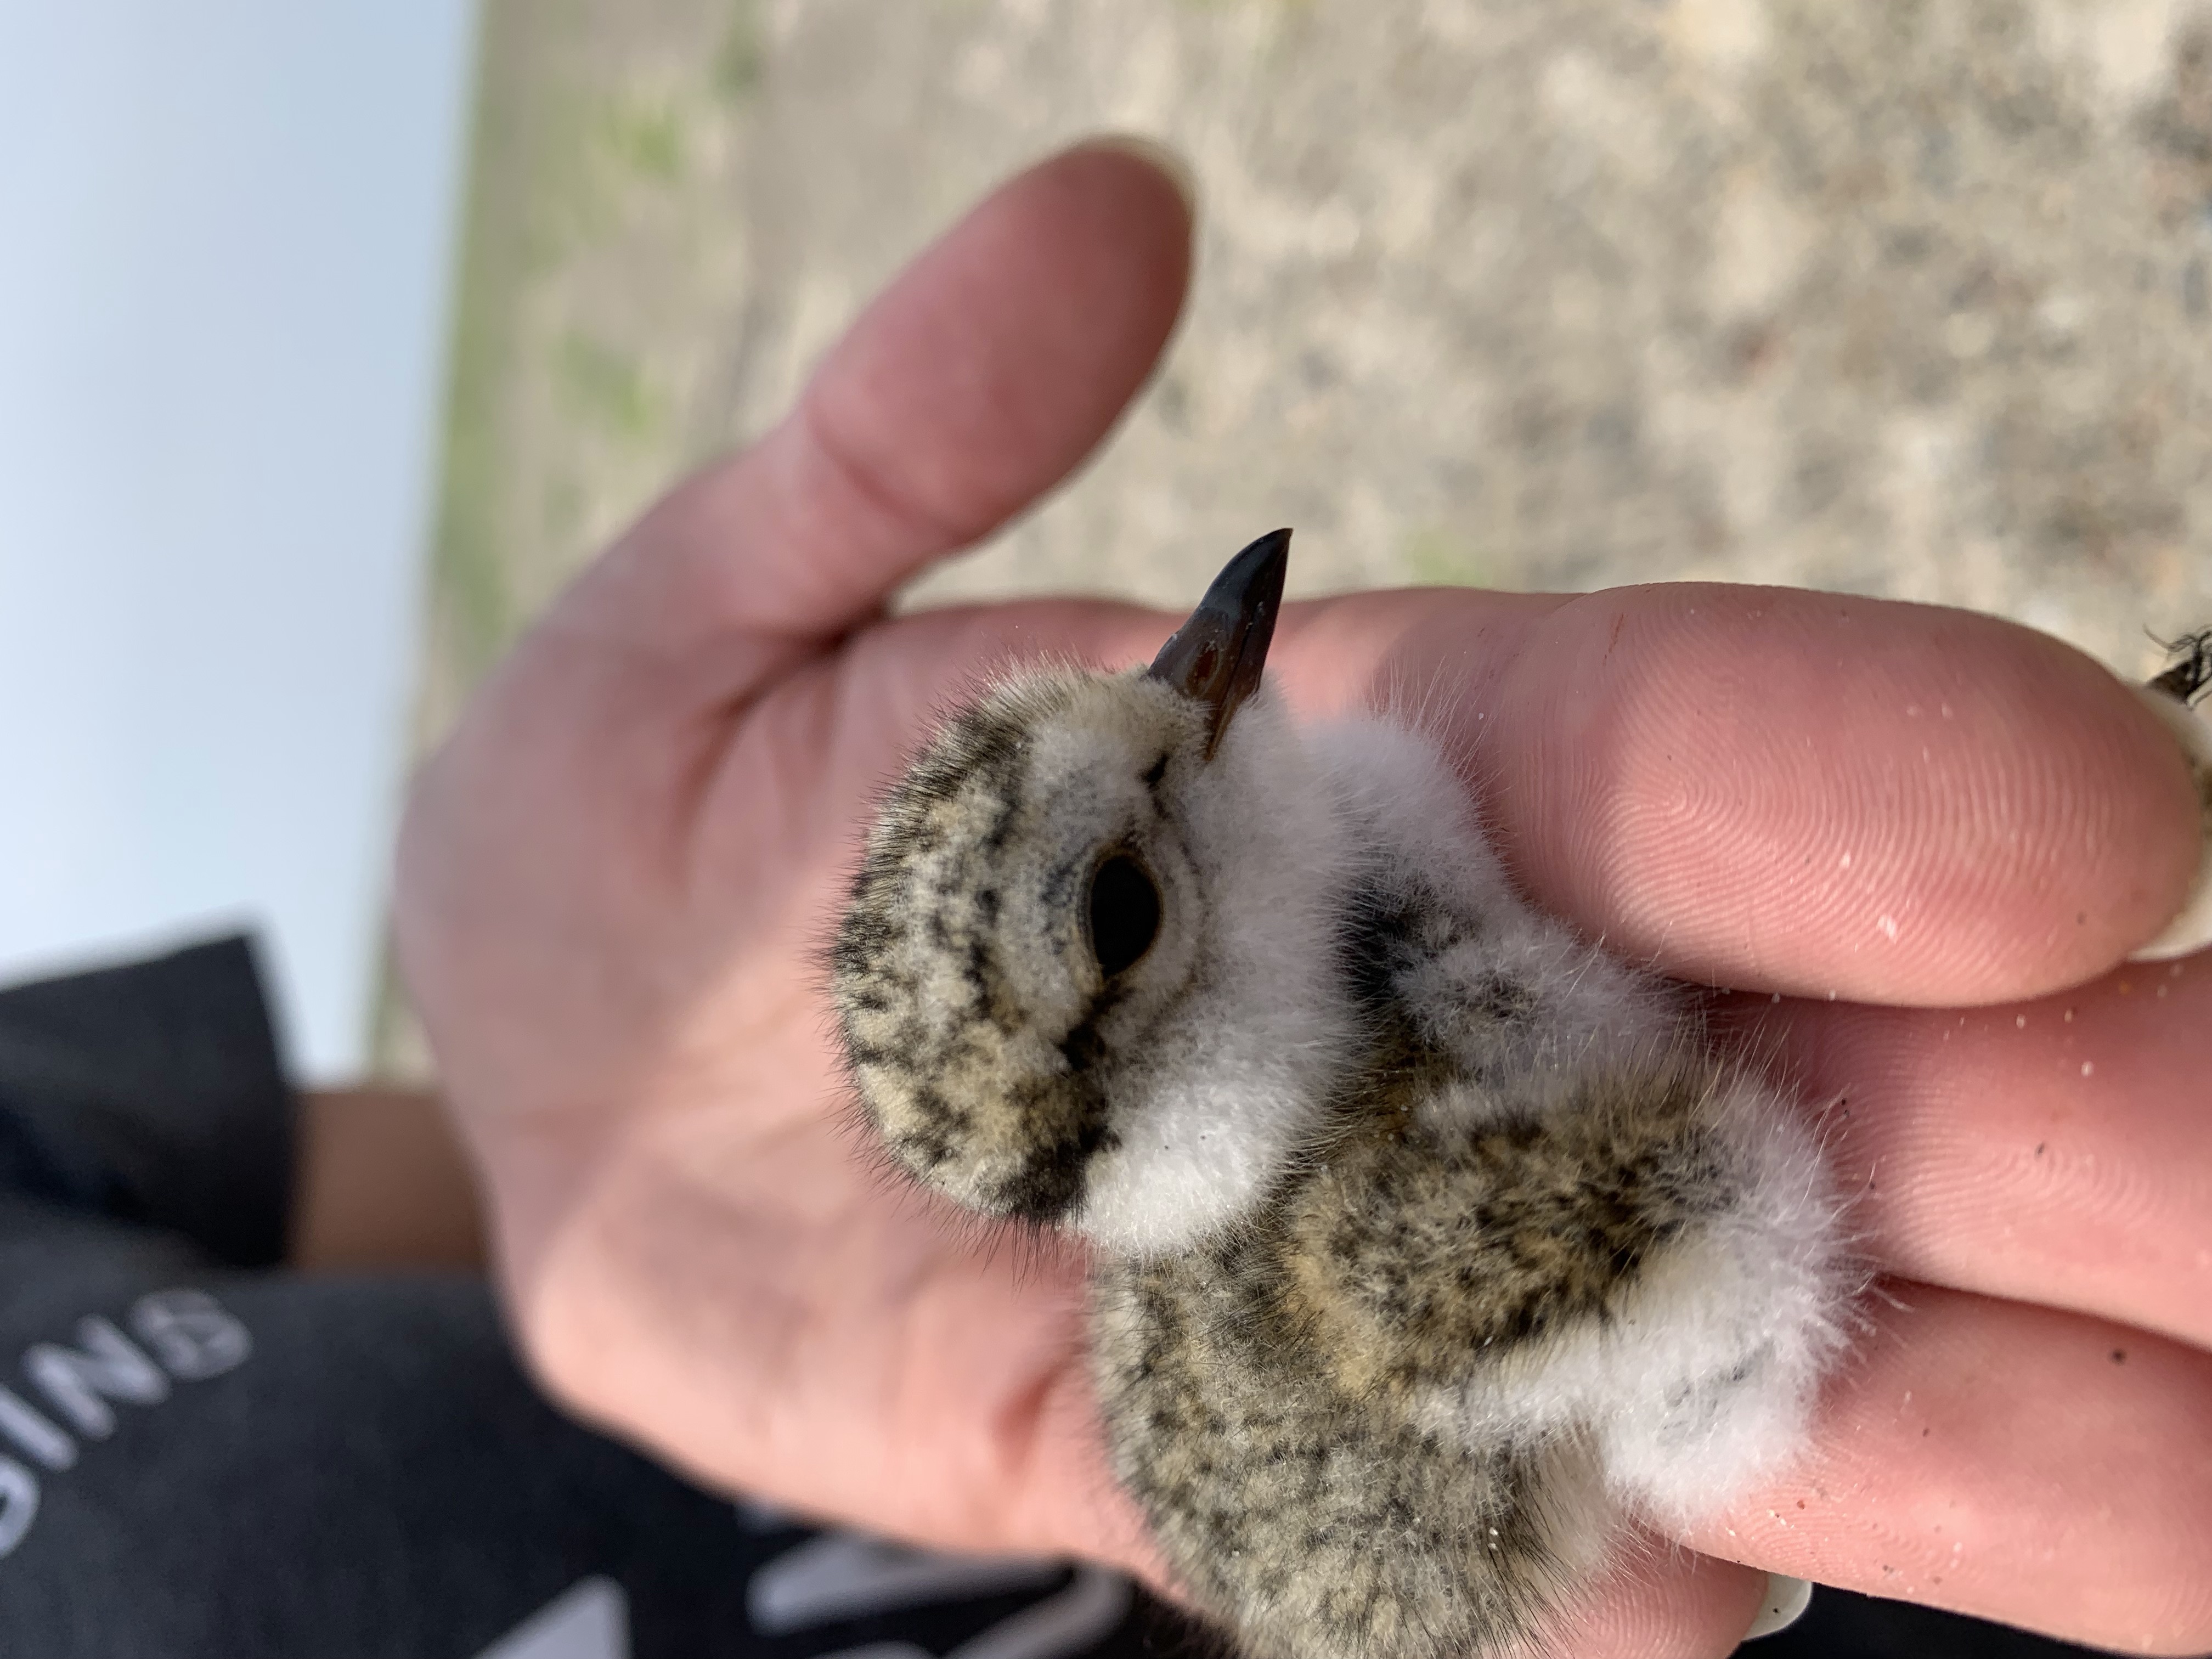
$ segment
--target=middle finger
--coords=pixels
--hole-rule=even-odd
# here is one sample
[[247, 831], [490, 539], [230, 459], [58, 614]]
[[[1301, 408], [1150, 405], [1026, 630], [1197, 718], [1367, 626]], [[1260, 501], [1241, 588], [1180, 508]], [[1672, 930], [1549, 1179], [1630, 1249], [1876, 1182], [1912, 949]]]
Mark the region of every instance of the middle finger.
[[2203, 1097], [2212, 1023], [2212, 956], [2125, 966], [2085, 987], [2026, 1003], [1972, 1010], [1917, 1010], [1740, 997], [1723, 999], [1723, 1019], [1774, 1054], [1801, 1097], [1821, 1109], [1834, 1168], [1866, 1252], [1880, 1269], [1926, 1283], [2094, 1314], [2212, 1348], [2212, 1115]]

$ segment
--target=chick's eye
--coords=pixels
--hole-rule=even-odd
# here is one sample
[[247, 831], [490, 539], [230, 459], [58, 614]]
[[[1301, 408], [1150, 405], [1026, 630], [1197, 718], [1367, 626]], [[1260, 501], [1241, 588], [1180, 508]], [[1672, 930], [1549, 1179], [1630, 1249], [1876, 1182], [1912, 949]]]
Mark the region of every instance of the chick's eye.
[[1092, 879], [1088, 902], [1089, 934], [1094, 955], [1103, 975], [1109, 979], [1134, 964], [1146, 954], [1158, 933], [1161, 912], [1161, 897], [1151, 878], [1133, 858], [1119, 853], [1103, 861]]

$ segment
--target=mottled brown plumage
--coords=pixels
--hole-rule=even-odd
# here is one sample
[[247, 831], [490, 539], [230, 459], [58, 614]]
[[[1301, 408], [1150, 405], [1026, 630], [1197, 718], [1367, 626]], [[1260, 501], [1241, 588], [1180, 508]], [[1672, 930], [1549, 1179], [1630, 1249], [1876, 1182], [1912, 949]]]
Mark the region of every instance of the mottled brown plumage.
[[1070, 1227], [1099, 1245], [1092, 1323], [1098, 1389], [1114, 1463], [1191, 1595], [1255, 1655], [1297, 1659], [1427, 1659], [1488, 1651], [1539, 1631], [1636, 1513], [1673, 1518], [1712, 1505], [1792, 1449], [1854, 1281], [1814, 1134], [1785, 1099], [1709, 1055], [1671, 993], [1581, 943], [1515, 896], [1435, 749], [1406, 728], [1369, 718], [1302, 732], [1256, 684], [1286, 536], [1246, 550], [1147, 675], [1045, 674], [994, 689], [945, 726], [883, 805], [835, 953], [835, 988], [861, 1104], [889, 1153], [916, 1178], [981, 1212]]

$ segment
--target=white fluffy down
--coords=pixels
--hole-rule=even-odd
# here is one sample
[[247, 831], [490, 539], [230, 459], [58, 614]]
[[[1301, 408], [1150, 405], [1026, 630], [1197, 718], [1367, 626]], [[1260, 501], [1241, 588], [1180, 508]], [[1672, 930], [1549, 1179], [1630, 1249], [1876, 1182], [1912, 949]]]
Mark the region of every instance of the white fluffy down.
[[1778, 1468], [1800, 1447], [1820, 1380], [1844, 1338], [1838, 1318], [1858, 1282], [1848, 1263], [1840, 1213], [1813, 1135], [1785, 1103], [1746, 1076], [1730, 1084], [1724, 1108], [1731, 1138], [1750, 1175], [1741, 1203], [1655, 1260], [1607, 1323], [1582, 1325], [1556, 1338], [1522, 1345], [1456, 1387], [1435, 1392], [1424, 1414], [1431, 1426], [1480, 1445], [1576, 1432], [1594, 1432], [1609, 1485], [1618, 1497], [1655, 1520], [1678, 1524], [1722, 1510], [1758, 1477]]
[[[1789, 1103], [1746, 1073], [1728, 1083], [1721, 1115], [1747, 1181], [1739, 1205], [1653, 1264], [1613, 1322], [1519, 1348], [1429, 1402], [1431, 1423], [1485, 1446], [1504, 1438], [1594, 1431], [1614, 1494], [1657, 1519], [1678, 1521], [1715, 1510], [1796, 1449], [1820, 1378], [1841, 1340], [1837, 1319], [1857, 1284], [1847, 1261], [1841, 1217], [1814, 1132]], [[1585, 945], [1518, 896], [1475, 822], [1462, 786], [1431, 740], [1401, 726], [1362, 718], [1318, 728], [1310, 738], [1349, 826], [1348, 853], [1370, 878], [1421, 881], [1481, 927], [1437, 964], [1433, 996], [1448, 1000], [1493, 970], [1538, 990], [1541, 1031], [1522, 1052], [1486, 1055], [1545, 1091], [1577, 1069], [1664, 1050], [1674, 1030], [1666, 994], [1655, 981]], [[1440, 1094], [1439, 1109], [1484, 1101], [1481, 1090]]]
[[1750, 1174], [1741, 1203], [1644, 1279], [1616, 1323], [1597, 1333], [1588, 1354], [1559, 1355], [1554, 1365], [1567, 1377], [1586, 1370], [1605, 1425], [1601, 1443], [1609, 1481], [1646, 1514], [1678, 1523], [1721, 1509], [1757, 1477], [1778, 1468], [1801, 1446], [1820, 1380], [1844, 1340], [1839, 1316], [1859, 1282], [1847, 1253], [1841, 1212], [1815, 1138], [1790, 1105], [1747, 1076], [1731, 1084], [1726, 1106], [1730, 1133]]
[[[1373, 717], [1296, 731], [1277, 698], [1263, 695], [1239, 713], [1183, 827], [1188, 855], [1209, 890], [1206, 971], [1158, 1042], [1153, 1086], [1116, 1150], [1098, 1155], [1077, 1225], [1107, 1249], [1139, 1258], [1176, 1250], [1249, 1212], [1305, 1143], [1332, 1073], [1348, 1059], [1353, 1031], [1331, 957], [1336, 917], [1355, 886], [1419, 893], [1473, 925], [1426, 973], [1439, 1009], [1496, 974], [1534, 990], [1541, 1015], [1514, 1048], [1468, 1053], [1470, 1066], [1493, 1067], [1546, 1094], [1582, 1068], [1664, 1051], [1675, 1033], [1668, 995], [1656, 981], [1607, 957], [1521, 899], [1474, 820], [1463, 787], [1429, 738]], [[1747, 1073], [1727, 1083], [1721, 1117], [1744, 1179], [1739, 1203], [1654, 1261], [1612, 1319], [1495, 1356], [1470, 1356], [1470, 1379], [1432, 1395], [1421, 1413], [1431, 1427], [1486, 1447], [1504, 1438], [1590, 1436], [1614, 1497], [1663, 1522], [1713, 1511], [1797, 1447], [1819, 1379], [1841, 1340], [1837, 1321], [1853, 1291], [1839, 1212], [1813, 1131], [1787, 1103]], [[1498, 1097], [1479, 1089], [1443, 1091], [1437, 1110]]]
[[1541, 1016], [1504, 1048], [1485, 1047], [1462, 1054], [1472, 1067], [1492, 1066], [1516, 1073], [1555, 1073], [1630, 1058], [1666, 1045], [1674, 1030], [1668, 1000], [1650, 979], [1607, 956], [1527, 902], [1514, 886], [1475, 819], [1464, 787], [1430, 737], [1399, 724], [1365, 715], [1314, 727], [1307, 736], [1346, 823], [1346, 879], [1402, 890], [1427, 890], [1438, 907], [1468, 921], [1466, 939], [1424, 971], [1409, 996], [1455, 1017], [1472, 989], [1495, 975], [1529, 988], [1538, 997]]
[[1206, 788], [1186, 795], [1183, 847], [1207, 888], [1205, 963], [1174, 1018], [1154, 1033], [1146, 1062], [1155, 1081], [1139, 1113], [1116, 1126], [1122, 1145], [1094, 1158], [1076, 1227], [1116, 1254], [1146, 1257], [1183, 1248], [1249, 1211], [1313, 1134], [1332, 1079], [1350, 1055], [1354, 1030], [1335, 975], [1333, 951], [1336, 889], [1346, 858], [1343, 823], [1279, 698], [1264, 690], [1240, 709], [1209, 765]]

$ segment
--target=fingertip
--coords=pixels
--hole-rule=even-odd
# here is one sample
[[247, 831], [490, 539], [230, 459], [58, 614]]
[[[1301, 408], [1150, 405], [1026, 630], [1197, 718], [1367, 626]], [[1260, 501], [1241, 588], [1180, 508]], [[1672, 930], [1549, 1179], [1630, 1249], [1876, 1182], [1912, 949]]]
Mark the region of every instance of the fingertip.
[[1814, 1587], [1809, 1580], [1778, 1573], [1766, 1574], [1766, 1590], [1744, 1640], [1754, 1640], [1778, 1633], [1798, 1623], [1810, 1607]]
[[1626, 1556], [1596, 1585], [1586, 1603], [1543, 1637], [1540, 1651], [1576, 1655], [1577, 1659], [1717, 1659], [1734, 1651], [1753, 1627], [1769, 1591], [1768, 1574], [1750, 1567], [1656, 1541]]
[[1688, 585], [1594, 594], [1559, 607], [1518, 653], [1499, 690], [1516, 714], [1484, 735], [1500, 775], [1496, 811], [1515, 866], [1536, 896], [1622, 952], [1705, 981], [1856, 1000], [1949, 1006], [2032, 996], [2086, 980], [2113, 965], [2178, 911], [2197, 861], [2200, 811], [2178, 746], [2126, 685], [2064, 643], [1995, 618], [1936, 607], [1789, 591]]
[[1064, 150], [1002, 185], [914, 262], [871, 307], [818, 369], [801, 405], [808, 427], [882, 519], [871, 603], [920, 562], [980, 538], [1062, 479], [1104, 435], [1153, 368], [1180, 312], [1190, 271], [1191, 204], [1174, 173], [1129, 140], [1092, 141]]
[[1164, 176], [1176, 191], [1182, 200], [1187, 222], [1194, 226], [1199, 212], [1199, 185], [1194, 167], [1182, 155], [1160, 138], [1140, 133], [1115, 131], [1097, 135], [1076, 145], [1073, 153], [1099, 151], [1125, 156]]
[[1114, 137], [1066, 149], [1002, 184], [905, 267], [823, 359], [791, 415], [757, 444], [680, 485], [649, 513], [617, 550], [622, 579], [597, 584], [644, 617], [627, 630], [659, 644], [721, 646], [734, 631], [811, 641], [842, 631], [876, 611], [891, 592], [931, 561], [980, 540], [1059, 483], [1103, 439], [1154, 368], [1180, 313], [1191, 270], [1192, 207], [1184, 183], [1166, 152], [1145, 142]]

